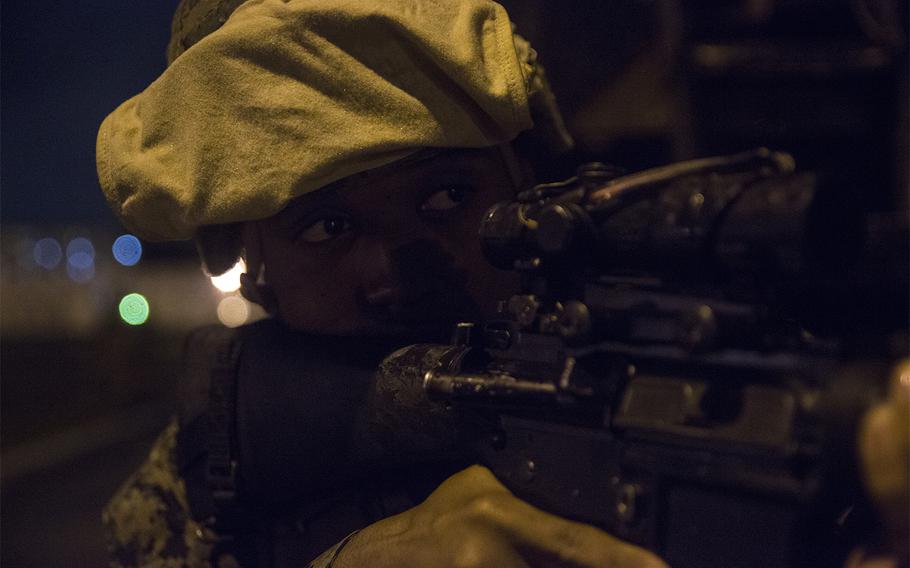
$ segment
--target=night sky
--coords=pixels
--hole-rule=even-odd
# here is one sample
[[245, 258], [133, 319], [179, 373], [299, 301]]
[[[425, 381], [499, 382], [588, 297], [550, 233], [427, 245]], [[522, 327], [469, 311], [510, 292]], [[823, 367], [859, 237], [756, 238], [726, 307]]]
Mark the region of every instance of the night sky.
[[4, 0], [2, 6], [2, 65], [0, 105], [2, 109], [2, 166], [0, 170], [0, 219], [6, 223], [119, 225], [106, 205], [96, 178], [94, 154], [96, 132], [103, 118], [121, 102], [139, 92], [163, 70], [171, 16], [178, 0], [157, 0], [150, 2], [127, 2], [108, 0], [57, 2], [26, 0]]

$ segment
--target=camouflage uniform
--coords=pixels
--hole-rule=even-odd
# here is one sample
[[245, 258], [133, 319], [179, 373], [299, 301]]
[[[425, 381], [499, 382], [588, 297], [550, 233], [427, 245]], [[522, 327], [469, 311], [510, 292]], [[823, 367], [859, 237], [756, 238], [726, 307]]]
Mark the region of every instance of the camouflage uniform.
[[176, 446], [177, 424], [174, 420], [156, 440], [145, 463], [123, 484], [103, 511], [103, 521], [107, 534], [112, 568], [141, 567], [167, 568], [210, 566], [209, 557], [216, 537], [212, 532], [190, 517], [184, 481], [177, 475], [176, 460]]

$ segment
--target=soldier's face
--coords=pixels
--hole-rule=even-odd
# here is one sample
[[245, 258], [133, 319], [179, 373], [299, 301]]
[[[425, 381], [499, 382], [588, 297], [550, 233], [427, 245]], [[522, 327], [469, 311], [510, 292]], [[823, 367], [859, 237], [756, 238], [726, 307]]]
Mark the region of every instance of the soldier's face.
[[278, 316], [292, 328], [319, 333], [344, 334], [391, 334], [445, 328], [455, 321], [476, 319], [494, 309], [497, 300], [508, 298], [517, 289], [517, 276], [490, 267], [483, 257], [477, 233], [480, 220], [487, 208], [514, 195], [515, 187], [499, 149], [450, 152], [405, 164], [395, 164], [365, 174], [352, 176], [321, 190], [298, 198], [278, 215], [256, 223], [267, 282], [277, 297]]

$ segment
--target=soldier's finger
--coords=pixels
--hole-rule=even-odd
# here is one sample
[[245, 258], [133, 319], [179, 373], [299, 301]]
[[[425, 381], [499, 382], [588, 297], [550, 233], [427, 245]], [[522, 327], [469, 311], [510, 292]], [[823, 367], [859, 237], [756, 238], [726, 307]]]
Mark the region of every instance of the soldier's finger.
[[910, 544], [907, 537], [910, 512], [910, 362], [904, 361], [896, 367], [890, 382], [888, 400], [875, 407], [864, 417], [859, 434], [859, 448], [863, 474], [866, 486], [881, 515], [895, 551], [904, 554]]
[[519, 550], [531, 566], [544, 568], [553, 567], [563, 567], [658, 568], [667, 568], [666, 564], [651, 552], [620, 540], [595, 527], [557, 517], [518, 500], [510, 506], [501, 506], [491, 499], [480, 505], [487, 508], [486, 517], [494, 520], [501, 530], [507, 531]]
[[496, 478], [488, 468], [478, 465], [473, 465], [449, 477], [433, 492], [428, 501], [445, 501], [451, 506], [462, 506], [480, 497], [487, 495], [511, 495], [510, 491]]

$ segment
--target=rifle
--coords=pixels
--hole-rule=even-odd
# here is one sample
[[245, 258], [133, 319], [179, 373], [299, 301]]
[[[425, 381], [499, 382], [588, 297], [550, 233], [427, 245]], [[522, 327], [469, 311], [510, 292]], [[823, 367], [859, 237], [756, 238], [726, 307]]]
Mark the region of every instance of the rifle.
[[489, 210], [479, 231], [487, 257], [494, 265], [523, 274], [523, 292], [501, 302], [500, 318], [483, 326], [459, 323], [451, 348], [425, 373], [424, 388], [434, 398], [484, 418], [471, 448], [515, 494], [548, 511], [602, 527], [610, 533], [656, 551], [676, 568], [839, 566], [850, 549], [874, 531], [874, 519], [857, 477], [855, 434], [860, 416], [882, 395], [891, 339], [906, 332], [906, 233], [882, 219], [866, 219], [822, 191], [815, 175], [795, 173], [791, 156], [761, 149], [741, 154], [680, 163], [626, 176], [603, 164], [587, 164], [567, 182], [541, 185]]
[[[522, 273], [522, 292], [503, 300], [496, 320], [458, 323], [451, 345], [415, 344], [387, 355], [395, 342], [296, 335], [267, 320], [235, 331], [205, 329], [190, 340], [189, 354], [218, 352], [216, 366], [191, 362], [189, 407], [181, 413], [180, 465], [194, 513], [224, 535], [249, 533], [250, 510], [281, 509], [348, 486], [434, 469], [437, 482], [469, 462], [486, 464], [516, 495], [547, 511], [594, 525], [657, 552], [676, 568], [840, 566], [848, 550], [875, 534], [875, 519], [857, 477], [855, 442], [858, 420], [883, 394], [885, 369], [904, 352], [890, 349], [895, 336], [906, 346], [907, 223], [889, 217], [859, 215], [812, 174], [796, 172], [787, 154], [761, 151], [685, 162], [629, 175], [602, 164], [585, 165], [568, 181], [538, 186], [490, 209], [479, 228], [486, 255], [494, 265]], [[317, 554], [363, 521], [345, 520], [337, 532], [307, 545]]]

